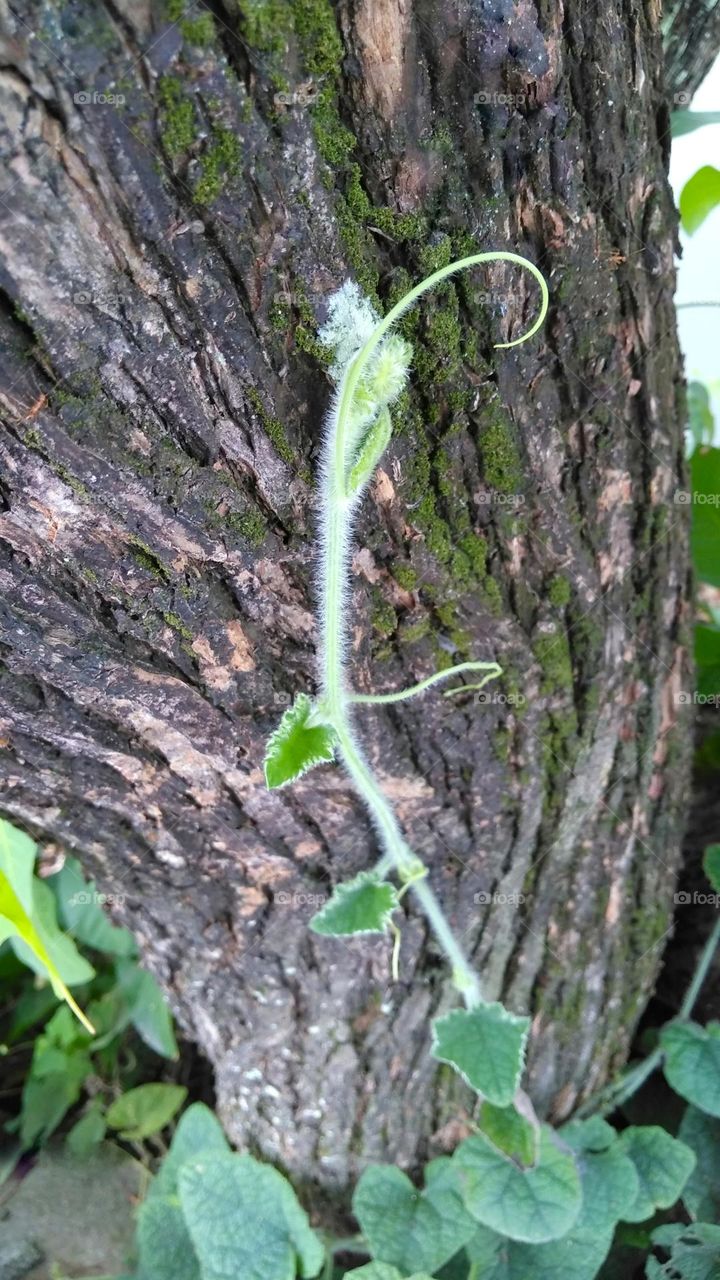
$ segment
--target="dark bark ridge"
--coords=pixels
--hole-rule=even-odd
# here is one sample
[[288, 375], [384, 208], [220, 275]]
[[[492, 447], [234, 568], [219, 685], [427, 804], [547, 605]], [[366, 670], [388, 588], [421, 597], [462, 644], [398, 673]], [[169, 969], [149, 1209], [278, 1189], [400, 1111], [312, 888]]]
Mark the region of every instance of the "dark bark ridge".
[[0, 81], [7, 183], [0, 207], [3, 313], [0, 456], [0, 808], [43, 842], [71, 847], [122, 907], [188, 1034], [200, 1042], [215, 1067], [219, 1108], [231, 1134], [298, 1176], [341, 1189], [370, 1158], [411, 1166], [458, 1135], [468, 1098], [428, 1057], [428, 1018], [453, 999], [432, 940], [412, 910], [403, 924], [401, 983], [391, 985], [384, 943], [320, 941], [306, 930], [318, 896], [376, 859], [374, 836], [344, 777], [328, 767], [278, 795], [263, 790], [262, 745], [294, 691], [313, 688], [312, 474], [329, 387], [314, 332], [329, 292], [351, 273], [385, 305], [435, 265], [472, 248], [513, 248], [534, 258], [549, 278], [553, 306], [542, 339], [503, 355], [491, 345], [525, 326], [538, 300], [527, 280], [501, 269], [445, 287], [405, 325], [416, 347], [413, 386], [361, 520], [354, 566], [352, 651], [358, 688], [396, 688], [453, 659], [497, 657], [505, 669], [501, 702], [426, 700], [366, 713], [365, 746], [489, 992], [534, 1015], [529, 1081], [538, 1108], [559, 1119], [621, 1063], [654, 978], [669, 917], [687, 758], [675, 697], [685, 678], [686, 512], [671, 501], [682, 476], [682, 388], [672, 306], [675, 218], [666, 178], [660, 30], [654, 8], [612, 3], [442, 5], [259, 0], [182, 15], [171, 6], [17, 4], [8, 18]]

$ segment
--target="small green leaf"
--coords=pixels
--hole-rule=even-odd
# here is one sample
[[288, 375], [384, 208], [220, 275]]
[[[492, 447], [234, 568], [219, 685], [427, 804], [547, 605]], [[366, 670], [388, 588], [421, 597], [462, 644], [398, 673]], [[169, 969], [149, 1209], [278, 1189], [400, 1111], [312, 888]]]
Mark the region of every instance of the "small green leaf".
[[392, 884], [380, 880], [371, 872], [362, 872], [352, 880], [337, 886], [331, 898], [310, 921], [310, 927], [315, 933], [325, 936], [343, 936], [353, 934], [384, 932], [398, 903], [397, 892]]
[[474, 1136], [461, 1143], [453, 1157], [453, 1165], [457, 1168], [460, 1188], [466, 1208], [479, 1223], [511, 1239], [538, 1244], [565, 1235], [579, 1217], [582, 1200], [580, 1179], [572, 1154], [559, 1146], [551, 1129], [542, 1125], [539, 1139], [537, 1164], [523, 1169], [501, 1152], [483, 1135]]
[[49, 1137], [69, 1109], [79, 1097], [84, 1080], [91, 1072], [92, 1066], [88, 1051], [91, 1038], [66, 1005], [61, 1005], [48, 1021], [43, 1031], [35, 1040], [30, 1070], [23, 1089], [20, 1123], [21, 1140], [26, 1148]]
[[85, 879], [80, 863], [74, 858], [67, 856], [61, 870], [48, 878], [46, 882], [53, 892], [57, 903], [59, 916], [65, 928], [69, 930], [77, 941], [105, 954], [127, 957], [136, 954], [137, 946], [130, 931], [113, 925], [101, 905], [94, 881]]
[[689, 180], [682, 189], [679, 199], [679, 205], [682, 225], [687, 234], [692, 234], [700, 227], [707, 217], [720, 202], [720, 170], [710, 165], [704, 165]]
[[512, 1157], [520, 1165], [532, 1165], [536, 1157], [536, 1129], [513, 1107], [498, 1107], [486, 1101], [480, 1106], [479, 1127], [488, 1139], [505, 1154]]
[[433, 1274], [467, 1243], [476, 1230], [476, 1223], [464, 1208], [450, 1161], [436, 1161], [424, 1191], [418, 1192], [408, 1177], [398, 1168], [391, 1166], [372, 1166], [363, 1173], [353, 1195], [353, 1212], [376, 1260], [396, 1265], [403, 1274], [425, 1271]]
[[720, 893], [720, 844], [714, 844], [707, 847], [704, 852], [703, 861], [703, 870], [712, 887], [715, 892]]
[[128, 1141], [139, 1141], [160, 1131], [166, 1126], [182, 1105], [187, 1095], [187, 1089], [183, 1086], [161, 1083], [152, 1083], [139, 1086], [123, 1094], [111, 1104], [106, 1115], [108, 1126], [121, 1131], [120, 1136]]
[[200, 1265], [202, 1280], [294, 1280], [297, 1269], [303, 1277], [315, 1276], [323, 1263], [324, 1247], [314, 1232], [290, 1185], [279, 1172], [247, 1155], [217, 1154], [202, 1157], [183, 1165], [179, 1172], [178, 1183], [181, 1207]]
[[313, 767], [334, 760], [335, 732], [330, 725], [312, 723], [314, 706], [307, 694], [297, 694], [294, 704], [284, 714], [278, 727], [271, 736], [267, 744], [265, 762], [265, 778], [268, 789], [279, 788], [300, 777]]
[[709, 1115], [720, 1117], [720, 1023], [714, 1022], [708, 1024], [705, 1028], [693, 1022], [667, 1024], [661, 1031], [660, 1042], [665, 1054], [663, 1070], [667, 1081], [679, 1095]]
[[530, 1024], [529, 1018], [517, 1016], [505, 1010], [500, 1003], [478, 1005], [469, 1010], [457, 1009], [433, 1023], [433, 1057], [453, 1065], [469, 1085], [496, 1106], [503, 1107], [510, 1105], [520, 1083], [523, 1067], [525, 1046]]
[[[56, 905], [53, 893], [44, 881], [35, 878], [33, 884], [33, 923], [55, 971], [66, 986], [73, 986], [87, 983], [94, 977], [95, 971], [86, 958], [78, 951], [72, 938], [59, 930], [56, 917]], [[20, 959], [41, 976], [46, 976], [46, 966], [24, 937], [11, 938], [11, 945]]]
[[91, 1038], [64, 1004], [57, 1009], [35, 1041], [30, 1071], [23, 1087], [20, 1121], [20, 1137], [24, 1149], [47, 1140], [79, 1098], [85, 1080], [93, 1071], [88, 1049]]
[[95, 1100], [81, 1118], [77, 1121], [68, 1134], [66, 1140], [67, 1147], [73, 1155], [80, 1159], [86, 1159], [104, 1138], [106, 1131], [106, 1123], [102, 1104]]
[[361, 442], [347, 476], [346, 487], [348, 495], [354, 495], [369, 481], [390, 440], [392, 433], [392, 425], [389, 411], [385, 407], [370, 426]]
[[669, 1209], [680, 1196], [687, 1180], [694, 1167], [695, 1157], [690, 1149], [658, 1126], [633, 1126], [624, 1130], [618, 1137], [618, 1143], [621, 1149], [633, 1162], [639, 1179], [638, 1191], [634, 1200], [626, 1206], [622, 1214], [622, 1221], [635, 1223], [645, 1221], [658, 1209]]
[[652, 1257], [648, 1260], [646, 1274], [648, 1280], [716, 1280], [720, 1274], [720, 1226], [704, 1223], [697, 1223], [689, 1225], [667, 1224], [656, 1229], [652, 1234], [653, 1245], [671, 1253], [669, 1259], [662, 1263]]
[[692, 1106], [688, 1106], [683, 1116], [678, 1132], [678, 1138], [694, 1152], [696, 1159], [696, 1165], [685, 1185], [682, 1195], [683, 1201], [688, 1211], [695, 1220], [720, 1221], [720, 1120], [714, 1119]]
[[60, 933], [55, 922], [52, 907], [47, 901], [53, 897], [47, 887], [32, 877], [36, 848], [30, 839], [0, 818], [0, 946], [7, 938], [23, 960], [48, 978], [56, 995], [67, 1003], [84, 1026], [92, 1033], [93, 1027], [77, 1005], [58, 966], [58, 960], [65, 969], [84, 976], [70, 980], [84, 980], [94, 972], [76, 950], [71, 940]]
[[165, 999], [154, 977], [131, 960], [119, 960], [116, 966], [117, 985], [127, 1004], [129, 1019], [144, 1042], [157, 1053], [168, 1059], [178, 1059], [178, 1050], [173, 1029], [172, 1016]]

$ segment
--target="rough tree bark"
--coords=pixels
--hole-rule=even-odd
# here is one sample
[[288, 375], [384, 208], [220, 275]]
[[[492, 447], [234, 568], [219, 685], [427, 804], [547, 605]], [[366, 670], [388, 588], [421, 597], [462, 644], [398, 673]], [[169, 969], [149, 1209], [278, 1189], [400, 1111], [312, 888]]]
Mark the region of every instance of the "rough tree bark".
[[444, 963], [411, 905], [403, 925], [401, 982], [391, 985], [384, 943], [322, 941], [307, 932], [312, 899], [377, 857], [370, 826], [340, 771], [320, 769], [287, 793], [267, 795], [261, 777], [262, 745], [292, 693], [314, 685], [312, 474], [329, 387], [314, 332], [330, 293], [349, 273], [385, 305], [433, 265], [474, 246], [519, 249], [539, 263], [551, 284], [552, 312], [540, 338], [508, 354], [491, 344], [521, 330], [538, 304], [529, 279], [499, 267], [443, 289], [408, 323], [417, 349], [412, 390], [360, 524], [353, 579], [352, 660], [360, 688], [389, 689], [424, 675], [450, 656], [498, 657], [507, 675], [486, 703], [436, 697], [364, 714], [364, 743], [490, 993], [534, 1015], [529, 1081], [538, 1108], [560, 1119], [621, 1064], [654, 980], [670, 918], [688, 750], [675, 698], [686, 677], [686, 520], [672, 496], [682, 481], [682, 384], [672, 305], [675, 217], [666, 179], [668, 133], [658, 4], [626, 0], [438, 1], [352, 0], [332, 10], [324, 0], [214, 0], [210, 10], [115, 0], [59, 5], [22, 0], [7, 11], [0, 85], [7, 180], [0, 204], [3, 295], [0, 460], [0, 809], [49, 847], [73, 849], [137, 935], [183, 1026], [214, 1063], [220, 1111], [232, 1136], [330, 1192], [344, 1187], [368, 1158], [413, 1165], [457, 1136], [469, 1099], [428, 1057], [428, 1019], [451, 1000]]

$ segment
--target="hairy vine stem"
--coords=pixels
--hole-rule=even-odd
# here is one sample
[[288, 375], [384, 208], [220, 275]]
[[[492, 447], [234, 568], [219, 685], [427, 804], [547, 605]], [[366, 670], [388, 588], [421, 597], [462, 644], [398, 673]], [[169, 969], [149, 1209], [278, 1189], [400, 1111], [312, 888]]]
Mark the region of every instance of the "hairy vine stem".
[[[535, 264], [512, 252], [497, 251], [471, 255], [444, 266], [409, 291], [375, 327], [345, 367], [330, 417], [323, 460], [321, 496], [322, 553], [320, 578], [322, 650], [321, 667], [322, 695], [317, 715], [334, 730], [338, 753], [372, 818], [386, 852], [375, 870], [384, 874], [391, 866], [413, 891], [452, 967], [454, 982], [469, 1008], [483, 1000], [480, 984], [426, 879], [423, 865], [408, 846], [394, 812], [375, 779], [356, 740], [351, 710], [353, 704], [398, 702], [430, 687], [434, 682], [465, 670], [484, 669], [489, 680], [502, 672], [497, 663], [463, 663], [452, 669], [430, 676], [411, 689], [383, 695], [356, 695], [347, 688], [344, 658], [346, 641], [349, 558], [352, 524], [363, 486], [348, 482], [353, 445], [352, 417], [355, 401], [371, 359], [400, 317], [426, 292], [458, 272], [486, 263], [505, 262], [521, 266], [532, 274], [541, 290], [541, 309], [534, 323], [519, 339], [495, 345], [504, 349], [519, 345], [537, 333], [547, 313], [549, 298], [545, 279]], [[367, 482], [370, 472], [361, 478]]]

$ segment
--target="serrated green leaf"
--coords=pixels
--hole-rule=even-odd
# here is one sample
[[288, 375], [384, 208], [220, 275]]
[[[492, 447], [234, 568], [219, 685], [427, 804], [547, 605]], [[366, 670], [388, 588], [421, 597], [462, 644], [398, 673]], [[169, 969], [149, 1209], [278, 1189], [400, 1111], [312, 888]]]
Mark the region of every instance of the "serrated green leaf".
[[326, 724], [314, 724], [311, 719], [314, 711], [314, 706], [307, 694], [297, 694], [294, 704], [284, 714], [279, 725], [268, 741], [264, 766], [267, 789], [279, 788], [302, 776], [311, 768], [322, 763], [330, 762], [334, 759], [335, 733], [332, 727]]
[[542, 1125], [539, 1139], [537, 1164], [523, 1169], [502, 1153], [482, 1134], [461, 1142], [453, 1157], [453, 1164], [457, 1169], [461, 1193], [467, 1210], [481, 1224], [511, 1239], [532, 1243], [540, 1243], [560, 1237], [568, 1232], [579, 1216], [582, 1200], [580, 1179], [572, 1154], [559, 1146], [551, 1129]]
[[161, 1083], [149, 1083], [131, 1089], [112, 1102], [106, 1114], [107, 1123], [110, 1127], [121, 1131], [120, 1136], [128, 1141], [139, 1141], [160, 1131], [167, 1125], [182, 1105], [187, 1095], [187, 1089], [183, 1086]]
[[182, 1210], [200, 1265], [202, 1280], [294, 1280], [297, 1267], [304, 1278], [316, 1275], [323, 1262], [324, 1248], [313, 1231], [289, 1183], [274, 1169], [247, 1156], [217, 1154], [183, 1164], [179, 1172], [178, 1185]]
[[390, 440], [392, 433], [392, 425], [389, 411], [385, 407], [366, 432], [347, 475], [346, 487], [348, 495], [354, 495], [369, 481]]
[[458, 1009], [434, 1021], [432, 1053], [434, 1057], [453, 1066], [470, 1086], [496, 1106], [505, 1107], [511, 1103], [519, 1085], [523, 1068], [525, 1046], [530, 1024], [529, 1018], [515, 1015], [509, 1012], [499, 1003], [477, 1005], [470, 1010]]
[[704, 1223], [698, 1223], [689, 1225], [667, 1224], [655, 1230], [652, 1234], [653, 1245], [669, 1251], [671, 1256], [663, 1263], [651, 1257], [647, 1262], [646, 1275], [649, 1280], [717, 1280], [720, 1275], [720, 1226]]
[[418, 1192], [408, 1177], [398, 1168], [391, 1166], [372, 1166], [363, 1173], [353, 1195], [353, 1212], [376, 1260], [397, 1266], [403, 1274], [426, 1271], [433, 1274], [467, 1243], [476, 1230], [476, 1223], [464, 1207], [457, 1185], [455, 1172], [449, 1161], [437, 1162], [424, 1191]]
[[323, 936], [342, 936], [365, 933], [384, 932], [398, 903], [398, 896], [393, 884], [379, 880], [372, 872], [362, 872], [352, 880], [337, 886], [329, 900], [310, 921], [310, 927], [314, 932]]
[[703, 861], [703, 870], [714, 891], [720, 893], [720, 844], [714, 844], [707, 847], [704, 852]]
[[660, 1043], [665, 1053], [663, 1068], [668, 1083], [679, 1095], [709, 1115], [720, 1117], [720, 1023], [712, 1022], [705, 1027], [693, 1022], [679, 1022], [666, 1025], [660, 1033]]
[[625, 1207], [622, 1214], [622, 1221], [634, 1223], [646, 1221], [657, 1209], [670, 1208], [679, 1198], [695, 1163], [695, 1158], [691, 1150], [683, 1143], [674, 1138], [659, 1126], [633, 1126], [624, 1130], [618, 1137], [618, 1145], [634, 1164], [638, 1177], [638, 1192], [633, 1202]]
[[692, 1106], [688, 1106], [683, 1116], [677, 1137], [694, 1152], [696, 1164], [685, 1185], [682, 1196], [686, 1208], [694, 1220], [720, 1222], [720, 1120], [714, 1119]]
[[679, 198], [679, 207], [683, 229], [691, 235], [700, 227], [707, 217], [720, 202], [720, 170], [711, 165], [706, 165], [699, 168], [684, 185]]

